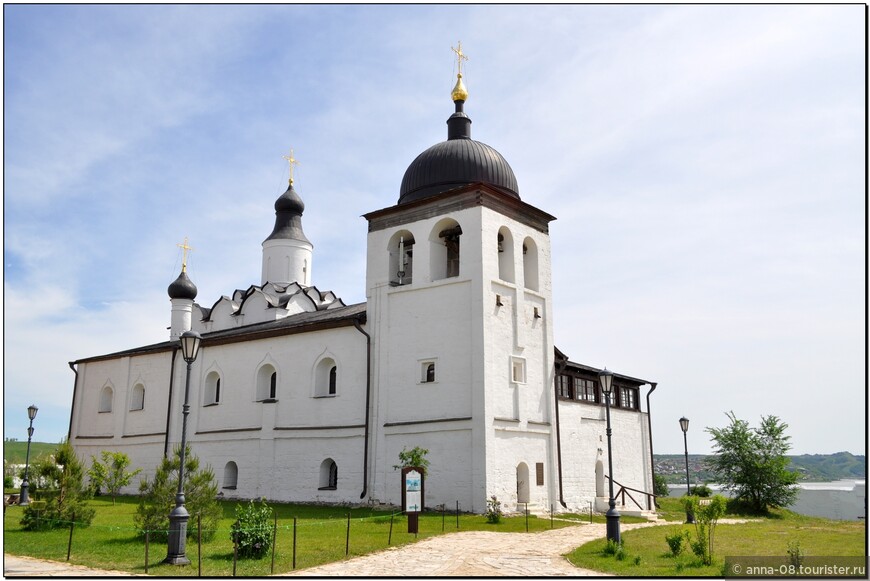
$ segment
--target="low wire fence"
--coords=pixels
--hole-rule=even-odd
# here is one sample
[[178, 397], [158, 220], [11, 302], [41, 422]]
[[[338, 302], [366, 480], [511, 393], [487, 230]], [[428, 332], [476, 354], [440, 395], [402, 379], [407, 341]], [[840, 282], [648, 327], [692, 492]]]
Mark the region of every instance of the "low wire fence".
[[[121, 517], [100, 516], [102, 511], [109, 512], [110, 505], [98, 508], [98, 515], [90, 525], [75, 521], [52, 521], [53, 529], [26, 531], [17, 524], [22, 514], [20, 510], [9, 510], [5, 516], [6, 550], [22, 547], [20, 553], [55, 560], [71, 560], [101, 568], [173, 576], [252, 576], [279, 573], [323, 564], [409, 542], [415, 539], [460, 530], [464, 519], [484, 520], [481, 515], [462, 514], [458, 501], [454, 507], [441, 506], [420, 514], [417, 533], [408, 533], [408, 517], [402, 512], [376, 512], [361, 508], [350, 509], [342, 516], [334, 506], [329, 517], [323, 518], [281, 515], [275, 509], [271, 529], [271, 548], [261, 559], [240, 558], [237, 539], [225, 517], [216, 528], [206, 529], [198, 514], [189, 516], [185, 555], [190, 561], [190, 566], [180, 567], [163, 564], [167, 555], [166, 530], [139, 531], [131, 522], [129, 526], [106, 524], [107, 520], [117, 522]], [[517, 519], [512, 530], [529, 531], [529, 516], [527, 510], [524, 518]], [[548, 524], [532, 516], [534, 529], [553, 528], [552, 515]], [[284, 506], [280, 512], [286, 513], [292, 507]], [[128, 502], [126, 518], [132, 508]]]

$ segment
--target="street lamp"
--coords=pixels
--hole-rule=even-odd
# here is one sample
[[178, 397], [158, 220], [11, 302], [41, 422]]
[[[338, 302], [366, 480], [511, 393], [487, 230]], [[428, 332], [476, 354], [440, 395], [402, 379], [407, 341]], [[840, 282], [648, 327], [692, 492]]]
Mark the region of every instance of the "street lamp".
[[34, 431], [33, 422], [38, 412], [38, 408], [36, 405], [32, 405], [27, 408], [29, 420], [28, 435], [28, 440], [26, 452], [26, 459], [25, 470], [20, 492], [19, 501], [19, 505], [25, 506], [30, 504], [28, 493], [29, 482], [28, 481], [29, 457], [32, 436]]
[[605, 368], [599, 374], [599, 378], [606, 405], [606, 429], [608, 452], [609, 488], [609, 509], [606, 514], [606, 535], [607, 539], [620, 543], [620, 515], [616, 508], [616, 504], [613, 492], [613, 471], [611, 438], [612, 434], [610, 418], [610, 400], [612, 389], [612, 385], [613, 373]]
[[182, 411], [182, 430], [178, 486], [176, 496], [176, 505], [169, 515], [168, 552], [163, 562], [167, 564], [186, 565], [191, 561], [185, 556], [187, 527], [189, 514], [184, 505], [185, 500], [183, 488], [186, 442], [187, 419], [189, 412], [189, 394], [191, 370], [192, 364], [197, 357], [202, 338], [199, 333], [192, 331], [185, 331], [180, 338], [182, 355], [187, 365], [184, 399]]
[[[691, 495], [688, 458], [687, 443], [687, 433], [689, 425], [689, 419], [685, 417], [680, 417], [679, 423], [684, 435], [684, 447], [686, 471], [687, 487], [687, 495]], [[691, 510], [687, 510], [687, 517], [686, 524], [692, 524], [695, 522]]]

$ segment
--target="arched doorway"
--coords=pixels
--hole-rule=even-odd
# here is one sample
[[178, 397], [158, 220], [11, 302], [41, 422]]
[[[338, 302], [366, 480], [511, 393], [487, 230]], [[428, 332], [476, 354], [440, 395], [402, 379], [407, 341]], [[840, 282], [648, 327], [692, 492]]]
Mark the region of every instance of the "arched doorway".
[[595, 472], [596, 497], [606, 497], [605, 488], [605, 484], [603, 468], [603, 463], [600, 459], [596, 463]]
[[528, 503], [530, 494], [529, 479], [529, 467], [523, 462], [522, 462], [516, 466], [517, 490], [517, 503]]

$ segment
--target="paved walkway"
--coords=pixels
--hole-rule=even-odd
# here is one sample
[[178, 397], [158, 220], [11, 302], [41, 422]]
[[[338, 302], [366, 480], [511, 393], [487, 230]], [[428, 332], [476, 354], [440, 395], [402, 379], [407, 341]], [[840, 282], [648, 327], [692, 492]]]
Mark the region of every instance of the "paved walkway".
[[95, 569], [63, 562], [42, 560], [24, 556], [16, 556], [4, 553], [4, 577], [67, 577], [80, 576], [84, 577], [105, 576], [115, 577], [120, 576], [133, 576], [127, 572]]
[[[284, 575], [313, 576], [473, 576], [603, 576], [600, 572], [573, 567], [562, 555], [587, 542], [605, 536], [606, 524], [583, 524], [536, 533], [503, 533], [480, 531], [460, 532], [434, 537], [409, 545], [393, 548], [352, 559], [292, 572]], [[622, 524], [623, 531], [662, 523]]]

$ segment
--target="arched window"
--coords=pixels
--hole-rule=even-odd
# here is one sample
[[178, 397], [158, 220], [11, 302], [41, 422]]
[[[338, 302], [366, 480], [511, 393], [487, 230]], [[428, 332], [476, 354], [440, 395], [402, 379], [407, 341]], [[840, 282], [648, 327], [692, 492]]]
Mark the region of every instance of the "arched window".
[[225, 464], [222, 488], [235, 490], [237, 488], [238, 476], [238, 466], [233, 460]]
[[460, 266], [460, 239], [463, 231], [457, 222], [448, 219], [438, 223], [430, 236], [430, 263], [431, 281], [459, 276]]
[[321, 464], [320, 469], [319, 490], [333, 490], [337, 489], [338, 471], [336, 463], [330, 458], [326, 458]]
[[426, 367], [426, 376], [425, 380], [428, 384], [435, 381], [435, 363], [429, 363]]
[[391, 285], [395, 286], [411, 284], [413, 279], [413, 250], [415, 241], [413, 235], [408, 230], [401, 230], [392, 236], [389, 243], [389, 272], [388, 274]]
[[332, 358], [326, 357], [317, 364], [315, 371], [315, 397], [322, 397], [335, 396], [337, 393], [337, 364]]
[[221, 378], [217, 371], [212, 371], [207, 374], [205, 382], [204, 397], [203, 405], [214, 405], [220, 403], [221, 391]]
[[98, 411], [101, 413], [108, 413], [112, 412], [113, 406], [113, 390], [111, 386], [107, 385], [102, 389], [100, 395]]
[[509, 282], [515, 282], [514, 250], [513, 245], [513, 238], [508, 228], [504, 227], [499, 229], [497, 242], [498, 254], [499, 279]]
[[144, 410], [145, 392], [145, 388], [143, 384], [137, 383], [133, 388], [131, 397], [130, 411]]
[[531, 238], [526, 238], [523, 243], [524, 287], [535, 291], [539, 291], [538, 254], [537, 246]]
[[277, 392], [277, 373], [274, 367], [269, 364], [265, 364], [258, 369], [257, 378], [257, 388], [256, 397], [257, 401], [264, 401], [271, 402], [276, 400]]

